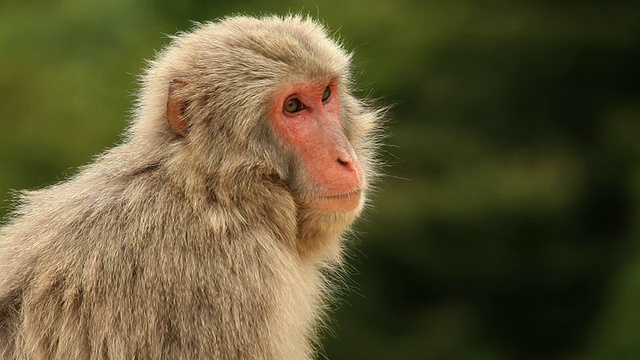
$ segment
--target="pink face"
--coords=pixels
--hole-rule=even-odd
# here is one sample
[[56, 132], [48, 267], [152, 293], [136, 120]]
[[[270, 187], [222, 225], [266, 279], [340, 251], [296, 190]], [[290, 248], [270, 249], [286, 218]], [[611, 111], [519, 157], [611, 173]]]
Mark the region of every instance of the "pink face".
[[362, 168], [352, 147], [343, 132], [341, 124], [337, 83], [334, 81], [325, 85], [290, 84], [277, 94], [272, 114], [272, 118], [276, 132], [297, 151], [301, 158], [304, 167], [303, 171], [306, 179], [314, 190], [313, 197], [308, 205], [319, 210], [331, 212], [346, 212], [354, 210], [360, 205], [364, 180]]

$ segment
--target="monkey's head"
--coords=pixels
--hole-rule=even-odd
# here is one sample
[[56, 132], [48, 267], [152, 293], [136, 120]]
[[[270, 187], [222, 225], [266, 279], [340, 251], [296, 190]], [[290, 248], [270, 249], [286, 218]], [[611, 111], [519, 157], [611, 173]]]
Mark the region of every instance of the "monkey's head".
[[298, 16], [261, 18], [234, 17], [200, 25], [192, 32], [178, 35], [151, 65], [144, 78], [136, 119], [131, 128], [131, 141], [150, 144], [150, 150], [174, 162], [185, 162], [205, 176], [232, 180], [242, 178], [237, 174], [251, 174], [281, 181], [298, 206], [315, 213], [328, 213], [335, 217], [355, 217], [363, 207], [366, 191], [374, 175], [375, 128], [380, 114], [369, 109], [351, 94], [350, 54], [328, 37], [323, 27], [311, 19]]

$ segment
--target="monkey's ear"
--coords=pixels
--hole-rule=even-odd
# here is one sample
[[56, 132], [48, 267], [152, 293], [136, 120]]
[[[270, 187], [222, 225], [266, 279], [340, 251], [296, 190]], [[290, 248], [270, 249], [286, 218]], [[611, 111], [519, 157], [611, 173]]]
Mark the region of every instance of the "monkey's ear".
[[182, 137], [186, 137], [188, 130], [188, 124], [184, 113], [187, 103], [185, 99], [177, 95], [179, 89], [181, 89], [186, 84], [183, 80], [175, 78], [169, 84], [166, 115], [167, 115], [168, 123], [170, 127], [174, 132]]

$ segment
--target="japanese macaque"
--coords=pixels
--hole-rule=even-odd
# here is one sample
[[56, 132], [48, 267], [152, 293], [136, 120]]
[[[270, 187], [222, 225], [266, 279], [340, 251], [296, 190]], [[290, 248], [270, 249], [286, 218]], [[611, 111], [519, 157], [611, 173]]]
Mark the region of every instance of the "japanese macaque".
[[5, 359], [312, 359], [317, 351], [317, 330], [332, 287], [325, 274], [340, 263], [344, 234], [362, 210], [375, 175], [380, 113], [353, 96], [349, 54], [328, 36], [325, 29], [314, 20], [299, 16], [253, 18], [238, 16], [200, 25], [191, 32], [177, 35], [150, 65], [143, 77], [136, 109], [123, 143], [101, 155], [69, 180], [40, 190], [24, 192], [0, 233], [0, 358]]

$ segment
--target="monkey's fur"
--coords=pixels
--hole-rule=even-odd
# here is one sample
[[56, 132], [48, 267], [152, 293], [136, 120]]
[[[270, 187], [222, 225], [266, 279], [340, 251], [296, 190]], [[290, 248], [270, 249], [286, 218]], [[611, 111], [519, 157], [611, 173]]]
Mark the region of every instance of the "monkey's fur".
[[[380, 114], [351, 95], [350, 55], [330, 39], [318, 22], [298, 16], [260, 18], [232, 17], [199, 26], [192, 32], [181, 34], [152, 62], [144, 76], [134, 118], [123, 143], [100, 156], [68, 181], [40, 190], [23, 192], [16, 210], [0, 232], [0, 358], [5, 359], [307, 359], [314, 357], [317, 322], [326, 304], [328, 288], [322, 269], [334, 267], [341, 260], [341, 236], [360, 212], [326, 213], [307, 208], [304, 201], [317, 191], [305, 181], [295, 154], [275, 136], [267, 120], [274, 89], [288, 82], [314, 82], [337, 76], [340, 86], [340, 115], [342, 126], [363, 167], [367, 185], [375, 178], [376, 133]], [[179, 77], [185, 83], [177, 95], [184, 99], [189, 135], [182, 138], [168, 127], [166, 113], [169, 82]]]

